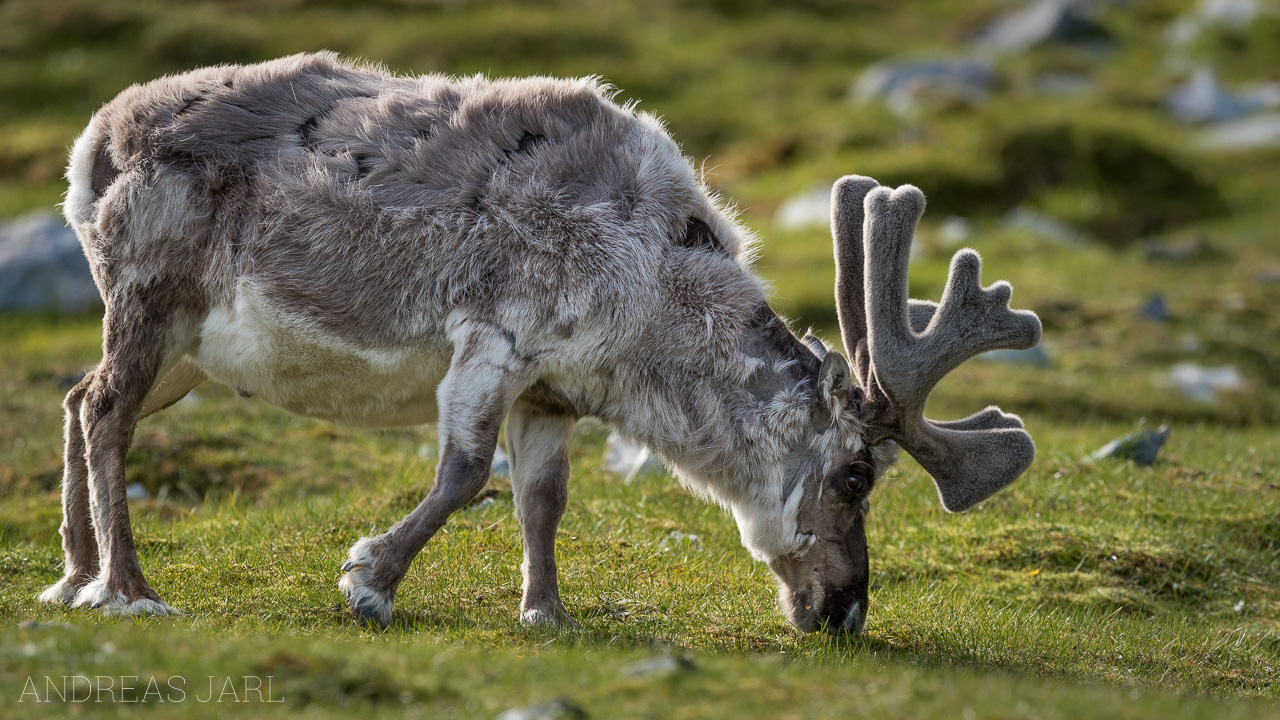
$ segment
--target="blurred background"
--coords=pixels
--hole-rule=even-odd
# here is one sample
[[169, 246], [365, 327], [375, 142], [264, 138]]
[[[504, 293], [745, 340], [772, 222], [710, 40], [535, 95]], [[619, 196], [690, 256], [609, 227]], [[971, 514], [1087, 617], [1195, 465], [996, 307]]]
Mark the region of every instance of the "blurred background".
[[[972, 245], [986, 258], [986, 281], [1007, 277], [1015, 286], [1014, 305], [1037, 310], [1046, 326], [1044, 343], [1030, 352], [992, 354], [963, 368], [935, 393], [935, 413], [966, 414], [983, 402], [1068, 420], [1248, 424], [1280, 421], [1280, 315], [1272, 311], [1280, 292], [1280, 7], [1264, 0], [789, 0], [647, 0], [643, 2], [438, 0], [0, 0], [0, 293], [6, 336], [26, 338], [2, 354], [26, 378], [70, 375], [95, 360], [61, 355], [23, 333], [66, 314], [93, 321], [95, 309], [74, 241], [51, 215], [65, 188], [61, 176], [68, 149], [95, 109], [129, 84], [207, 64], [255, 62], [294, 52], [327, 49], [377, 62], [398, 73], [599, 75], [667, 122], [672, 135], [764, 240], [758, 271], [773, 284], [776, 308], [836, 342], [827, 198], [831, 181], [846, 173], [871, 174], [884, 184], [915, 183], [930, 199], [911, 270], [913, 295], [937, 298], [953, 250]], [[73, 325], [91, 336], [95, 323]]]

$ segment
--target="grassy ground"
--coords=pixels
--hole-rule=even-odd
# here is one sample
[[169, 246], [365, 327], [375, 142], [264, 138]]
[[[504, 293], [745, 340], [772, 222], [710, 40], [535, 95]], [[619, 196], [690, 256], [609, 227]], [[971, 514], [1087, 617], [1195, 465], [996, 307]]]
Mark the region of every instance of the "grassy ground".
[[[490, 501], [459, 513], [421, 556], [399, 592], [393, 625], [383, 633], [352, 626], [335, 583], [345, 550], [358, 536], [387, 529], [427, 492], [436, 452], [431, 429], [369, 433], [301, 419], [211, 386], [140, 426], [127, 473], [149, 493], [131, 507], [145, 571], [161, 595], [187, 614], [178, 620], [118, 620], [38, 606], [32, 598], [62, 570], [57, 534], [62, 393], [78, 373], [98, 360], [98, 319], [0, 316], [0, 715], [46, 716], [47, 677], [110, 677], [113, 687], [72, 711], [196, 716], [243, 711], [491, 717], [507, 708], [565, 700], [595, 717], [824, 716], [858, 712], [894, 717], [1271, 717], [1280, 712], [1280, 314], [1280, 283], [1266, 279], [1280, 264], [1280, 156], [1273, 152], [1220, 155], [1195, 150], [1192, 131], [1165, 120], [1157, 101], [1180, 76], [1168, 67], [1161, 29], [1190, 3], [1140, 0], [1104, 14], [1111, 50], [1047, 47], [1000, 61], [1001, 89], [984, 106], [932, 105], [905, 117], [845, 99], [858, 70], [885, 55], [953, 53], [1002, 3], [794, 2], [785, 10], [749, 0], [604, 4], [573, 0], [524, 4], [320, 0], [164, 3], [157, 0], [8, 0], [0, 4], [0, 216], [56, 203], [65, 149], [93, 109], [131, 82], [213, 61], [249, 61], [322, 46], [380, 61], [404, 72], [601, 74], [658, 114], [766, 239], [759, 265], [781, 310], [835, 339], [830, 242], [824, 231], [773, 228], [769, 217], [785, 197], [853, 171], [920, 185], [931, 198], [911, 276], [913, 295], [937, 297], [951, 250], [938, 223], [949, 213], [969, 217], [989, 275], [1015, 282], [1015, 305], [1041, 312], [1049, 367], [969, 362], [938, 388], [930, 413], [951, 418], [994, 402], [1024, 415], [1041, 451], [1028, 476], [972, 513], [945, 516], [923, 471], [906, 458], [875, 494], [869, 532], [874, 589], [867, 636], [853, 641], [796, 635], [778, 613], [769, 573], [741, 548], [731, 519], [656, 473], [625, 487], [600, 469], [605, 430], [585, 425], [576, 436], [570, 506], [559, 536], [563, 596], [584, 631], [555, 635], [518, 626], [520, 544], [508, 488], [495, 479]], [[1232, 83], [1271, 78], [1279, 22], [1270, 17], [1245, 36], [1210, 35], [1193, 50]], [[1110, 438], [1160, 422], [1172, 425], [1172, 438], [1154, 468], [1083, 459]], [[1246, 387], [1202, 403], [1168, 388], [1167, 371], [1176, 362], [1237, 366]], [[1093, 239], [1069, 247], [1003, 228], [1002, 214], [1019, 203], [1068, 219]], [[1078, 98], [1043, 97], [1032, 89], [1043, 71], [1087, 73], [1094, 89]], [[1139, 242], [1153, 233], [1175, 244], [1202, 239], [1208, 250], [1188, 262], [1152, 260]], [[1145, 320], [1137, 310], [1157, 293], [1167, 301], [1169, 320]], [[249, 700], [245, 678], [273, 677], [272, 690]], [[698, 535], [696, 545], [671, 541], [673, 531]]]
[[[1280, 442], [1271, 428], [1179, 423], [1160, 464], [1150, 469], [1080, 458], [1129, 426], [1108, 421], [1078, 422], [1033, 413], [1027, 420], [1042, 449], [1028, 476], [977, 511], [955, 517], [942, 514], [926, 475], [908, 459], [877, 492], [869, 531], [874, 584], [868, 636], [850, 642], [795, 634], [778, 613], [768, 572], [742, 550], [729, 517], [691, 498], [669, 477], [650, 473], [628, 487], [600, 470], [604, 431], [585, 426], [574, 441], [574, 489], [559, 539], [564, 598], [585, 630], [558, 636], [518, 626], [520, 543], [507, 488], [496, 478], [492, 500], [462, 511], [427, 549], [400, 590], [394, 623], [385, 633], [353, 627], [334, 583], [347, 546], [361, 535], [384, 529], [415, 505], [430, 483], [435, 448], [430, 430], [374, 434], [298, 419], [212, 386], [140, 426], [128, 475], [152, 496], [133, 504], [135, 530], [148, 575], [164, 597], [188, 614], [180, 620], [122, 621], [40, 607], [33, 596], [60, 575], [57, 498], [59, 377], [93, 361], [97, 329], [94, 321], [9, 320], [0, 323], [5, 357], [3, 463], [9, 492], [0, 507], [0, 615], [12, 620], [0, 633], [0, 701], [21, 698], [28, 677], [135, 675], [164, 684], [172, 677], [194, 697], [207, 697], [207, 677], [274, 676], [282, 713], [310, 703], [323, 713], [341, 713], [344, 696], [398, 714], [403, 696], [429, 714], [482, 716], [510, 706], [568, 698], [597, 716], [737, 716], [751, 709], [804, 718], [821, 709], [870, 707], [894, 717], [950, 716], [963, 704], [986, 716], [1076, 717], [1087, 706], [1101, 713], [1266, 716], [1280, 665], [1280, 491], [1275, 478]], [[644, 673], [634, 663], [674, 653], [692, 656], [694, 669]], [[674, 530], [698, 535], [698, 544], [665, 542]], [[1174, 697], [1169, 690], [1208, 692], [1219, 698]], [[179, 712], [207, 713], [214, 705], [186, 703]]]

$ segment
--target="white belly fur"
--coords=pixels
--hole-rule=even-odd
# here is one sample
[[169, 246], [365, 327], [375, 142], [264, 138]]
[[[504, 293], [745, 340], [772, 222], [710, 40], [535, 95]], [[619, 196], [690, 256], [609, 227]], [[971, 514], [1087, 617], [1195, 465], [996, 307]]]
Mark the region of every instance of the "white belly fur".
[[436, 388], [448, 369], [449, 356], [406, 349], [372, 349], [356, 347], [275, 310], [249, 282], [239, 283], [233, 306], [216, 308], [205, 319], [194, 361], [212, 379], [297, 414], [352, 425], [371, 427], [393, 427], [422, 424], [437, 419]]

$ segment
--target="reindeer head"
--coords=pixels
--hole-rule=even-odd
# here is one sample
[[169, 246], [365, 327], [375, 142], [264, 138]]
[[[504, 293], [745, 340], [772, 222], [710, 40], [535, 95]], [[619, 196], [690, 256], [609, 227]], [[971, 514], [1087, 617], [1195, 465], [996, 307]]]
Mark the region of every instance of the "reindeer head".
[[845, 358], [809, 336], [805, 342], [821, 360], [813, 424], [826, 426], [846, 417], [842, 431], [814, 426], [813, 432], [836, 441], [823, 443], [824, 451], [808, 451], [808, 474], [795, 513], [795, 550], [767, 559], [781, 583], [781, 596], [788, 619], [800, 629], [861, 632], [867, 611], [869, 578], [865, 521], [869, 506], [868, 496], [877, 477], [892, 463], [898, 447], [907, 451], [934, 479], [943, 507], [952, 513], [968, 509], [1013, 482], [1031, 465], [1036, 448], [1020, 419], [993, 406], [962, 420], [938, 423], [922, 416], [929, 392], [946, 374], [966, 360], [990, 349], [1028, 349], [1039, 341], [1042, 326], [1033, 312], [1010, 310], [1011, 286], [1004, 282], [981, 287], [979, 254], [968, 249], [955, 253], [940, 303], [908, 299], [907, 272], [912, 235], [926, 205], [922, 192], [910, 185], [891, 190], [866, 177], [847, 176], [834, 185], [832, 223], [837, 271], [835, 292], [844, 346], [854, 356], [852, 370]]

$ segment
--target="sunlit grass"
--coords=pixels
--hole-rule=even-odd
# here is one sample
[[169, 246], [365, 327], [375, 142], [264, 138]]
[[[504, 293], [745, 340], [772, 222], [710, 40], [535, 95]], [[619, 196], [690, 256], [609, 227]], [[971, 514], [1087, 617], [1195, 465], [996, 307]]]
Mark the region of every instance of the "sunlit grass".
[[[587, 425], [575, 437], [570, 505], [558, 537], [563, 599], [584, 630], [557, 635], [518, 626], [520, 542], [510, 500], [499, 478], [497, 500], [461, 511], [427, 547], [399, 591], [392, 625], [377, 632], [352, 625], [335, 584], [346, 548], [359, 536], [381, 531], [409, 510], [429, 488], [435, 459], [432, 432], [365, 433], [300, 419], [213, 388], [143, 423], [129, 480], [151, 488], [152, 497], [133, 503], [135, 532], [145, 568], [157, 591], [186, 614], [175, 620], [121, 621], [39, 606], [33, 597], [61, 573], [56, 490], [21, 480], [38, 468], [56, 465], [58, 396], [53, 377], [35, 371], [55, 354], [71, 363], [94, 354], [93, 324], [84, 322], [7, 321], [6, 344], [23, 350], [9, 359], [20, 371], [7, 393], [13, 437], [28, 438], [51, 457], [25, 452], [7, 457], [12, 492], [0, 508], [1, 614], [14, 620], [74, 623], [82, 631], [8, 628], [6, 647], [36, 649], [3, 655], [6, 698], [39, 667], [127, 674], [140, 662], [151, 672], [199, 676], [270, 662], [283, 666], [291, 701], [331, 706], [342, 693], [314, 687], [357, 676], [442, 712], [480, 716], [500, 705], [568, 697], [593, 708], [614, 691], [631, 697], [624, 715], [642, 716], [655, 700], [637, 689], [656, 687], [692, 718], [699, 691], [724, 699], [724, 709], [773, 703], [780, 713], [854, 701], [834, 688], [875, 686], [895, 700], [859, 699], [916, 716], [946, 715], [937, 693], [979, 704], [977, 693], [996, 692], [1010, 708], [1025, 702], [1047, 718], [1069, 713], [1063, 681], [1104, 682], [1135, 688], [1141, 707], [1154, 713], [1171, 689], [1275, 698], [1280, 626], [1280, 500], [1271, 471], [1280, 457], [1280, 443], [1268, 427], [1229, 430], [1215, 425], [1179, 425], [1155, 468], [1082, 460], [1093, 449], [1130, 426], [1027, 417], [1040, 446], [1039, 460], [1025, 478], [975, 511], [958, 516], [942, 513], [927, 475], [906, 459], [875, 493], [869, 533], [874, 584], [868, 634], [854, 641], [796, 634], [781, 617], [767, 569], [749, 559], [729, 516], [683, 491], [670, 477], [649, 474], [627, 487], [601, 470], [604, 431]], [[639, 680], [622, 670], [637, 658], [670, 652], [689, 653], [700, 669], [677, 680]], [[456, 654], [485, 663], [496, 685], [477, 686], [469, 675], [416, 676], [406, 655], [430, 666]], [[174, 487], [211, 466], [252, 482], [206, 486], [195, 497]], [[188, 438], [177, 469], [155, 459], [174, 437]], [[537, 690], [516, 680], [529, 657], [545, 669]], [[698, 535], [698, 545], [661, 544], [674, 530]], [[1108, 703], [1119, 690], [1089, 689], [1083, 702]], [[757, 695], [732, 697], [725, 683], [747, 682]], [[109, 640], [117, 653], [76, 660]], [[1189, 701], [1181, 710], [1208, 713], [1214, 705]], [[1229, 710], [1250, 717], [1250, 705], [1231, 704]], [[365, 700], [382, 708], [381, 689]]]
[[[1039, 447], [1037, 462], [1021, 481], [966, 515], [945, 515], [924, 472], [906, 457], [875, 491], [869, 530], [873, 584], [868, 633], [859, 639], [799, 635], [781, 618], [769, 570], [750, 559], [729, 516], [654, 473], [627, 487], [600, 467], [606, 430], [586, 424], [575, 437], [570, 505], [557, 539], [563, 598], [583, 630], [555, 634], [518, 625], [521, 545], [507, 484], [494, 480], [494, 501], [459, 512], [418, 558], [400, 590], [391, 627], [381, 632], [353, 625], [335, 583], [348, 545], [402, 518], [431, 488], [436, 452], [433, 428], [371, 433], [298, 418], [209, 384], [139, 427], [126, 474], [148, 494], [130, 505], [144, 569], [157, 591], [186, 614], [176, 619], [123, 620], [39, 606], [33, 597], [60, 575], [61, 396], [100, 355], [99, 318], [0, 317], [0, 716], [49, 714], [23, 694], [27, 679], [71, 674], [186, 679], [191, 700], [126, 708], [173, 718], [252, 710], [270, 715], [492, 717], [511, 707], [566, 699], [596, 717], [1274, 717], [1280, 669], [1280, 313], [1278, 236], [1280, 168], [1275, 151], [1218, 156], [1195, 151], [1194, 132], [1165, 118], [1158, 103], [1179, 74], [1170, 68], [1162, 29], [1192, 1], [1120, 3], [1103, 18], [1117, 45], [1103, 54], [1052, 45], [996, 61], [1002, 86], [986, 106], [949, 105], [904, 115], [848, 99], [859, 70], [884, 56], [952, 56], [1003, 2], [651, 1], [637, 4], [558, 0], [534, 4], [307, 1], [172, 4], [156, 0], [10, 0], [0, 4], [0, 218], [59, 202], [65, 152], [94, 109], [131, 83], [213, 62], [246, 62], [324, 47], [408, 73], [600, 75], [664, 120], [713, 185], [735, 199], [765, 242], [757, 269], [772, 284], [775, 307], [837, 343], [829, 232], [774, 227], [771, 214], [785, 198], [854, 171], [920, 185], [930, 199], [911, 271], [912, 295], [938, 298], [952, 251], [939, 228], [948, 213], [968, 217], [987, 281], [1012, 280], [1015, 306], [1037, 309], [1045, 323], [1046, 368], [973, 361], [945, 380], [931, 399], [930, 414], [957, 418], [994, 402], [1023, 415]], [[1273, 18], [1241, 37], [1210, 36], [1195, 51], [1233, 83], [1274, 78]], [[1094, 233], [1096, 242], [1066, 246], [1004, 228], [1001, 217], [1018, 201], [1061, 215]], [[1185, 397], [1167, 381], [1175, 362], [1237, 366], [1246, 385], [1209, 403]], [[1085, 458], [1116, 435], [1170, 423], [1171, 439], [1153, 468]], [[273, 676], [279, 704], [199, 703], [208, 676]], [[1148, 259], [1138, 226], [1180, 241], [1203, 237], [1213, 252], [1181, 264]], [[1085, 72], [1094, 87], [1081, 97], [1049, 98], [1033, 89], [1043, 71]], [[690, 656], [694, 668], [645, 674], [633, 663], [662, 655]], [[1175, 175], [1206, 183], [1171, 204], [1159, 179]], [[115, 714], [127, 706], [110, 702], [54, 705], [56, 711]], [[1056, 187], [1040, 187], [1030, 157], [1070, 176]], [[1139, 309], [1158, 293], [1170, 309], [1167, 321], [1143, 319]], [[1070, 145], [1066, 156], [1034, 154], [1058, 141]], [[698, 544], [663, 542], [675, 531], [698, 536]], [[1147, 224], [1127, 223], [1130, 205]]]

